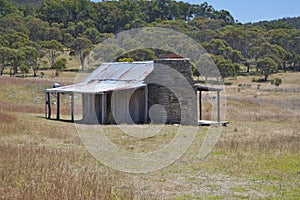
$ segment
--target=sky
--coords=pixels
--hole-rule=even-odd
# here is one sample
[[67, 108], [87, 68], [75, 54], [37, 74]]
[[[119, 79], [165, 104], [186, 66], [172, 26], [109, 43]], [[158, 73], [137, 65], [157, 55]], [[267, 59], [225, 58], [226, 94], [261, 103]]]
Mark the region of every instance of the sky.
[[[213, 6], [217, 10], [223, 9], [228, 10], [235, 19], [242, 23], [263, 21], [264, 20], [273, 20], [282, 18], [287, 17], [296, 17], [300, 16], [300, 0], [204, 0], [209, 4]], [[186, 2], [193, 4], [200, 4], [204, 1], [200, 0], [182, 0]]]

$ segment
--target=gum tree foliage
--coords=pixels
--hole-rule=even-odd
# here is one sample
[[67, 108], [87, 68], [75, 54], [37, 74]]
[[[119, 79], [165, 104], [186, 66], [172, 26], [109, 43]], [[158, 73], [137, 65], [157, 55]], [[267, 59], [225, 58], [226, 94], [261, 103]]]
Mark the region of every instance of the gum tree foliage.
[[0, 47], [0, 60], [1, 66], [0, 75], [2, 76], [4, 71], [7, 66], [9, 66], [10, 62], [10, 60], [12, 53], [12, 49], [11, 49], [7, 47]]
[[268, 76], [273, 73], [277, 70], [277, 65], [275, 61], [272, 58], [268, 57], [264, 57], [266, 58], [259, 59], [257, 63], [257, 66], [260, 71], [263, 76], [264, 74], [264, 81], [267, 81]]
[[[220, 67], [228, 72], [223, 71], [224, 77], [235, 76], [240, 72], [249, 73], [258, 68], [258, 61], [267, 57], [272, 59], [276, 63], [278, 70], [287, 70], [300, 71], [300, 32], [299, 28], [300, 18], [290, 18], [253, 24], [242, 24], [237, 22], [227, 10], [217, 10], [207, 3], [193, 4], [180, 1], [167, 0], [137, 1], [128, 0], [93, 2], [89, 0], [43, 0], [26, 4], [20, 3], [29, 1], [5, 0], [0, 0], [0, 47], [3, 55], [2, 59], [1, 70], [16, 62], [6, 57], [14, 50], [26, 51], [20, 54], [27, 55], [26, 62], [34, 72], [36, 68], [29, 64], [26, 46], [36, 47], [27, 43], [40, 43], [51, 68], [63, 48], [82, 56], [80, 60], [83, 66], [82, 58], [86, 57], [89, 47], [82, 48], [74, 44], [78, 38], [85, 38], [95, 45], [116, 33], [134, 28], [147, 27], [161, 27], [175, 30], [190, 36], [205, 47], [208, 52], [216, 57]], [[135, 60], [147, 59], [160, 56], [161, 51], [153, 50], [154, 54], [144, 55], [145, 51], [131, 53]], [[155, 40], [155, 38], [149, 38], [149, 41]], [[109, 46], [107, 54], [111, 51]], [[15, 71], [22, 68], [18, 66]], [[129, 44], [136, 41], [128, 41]]]
[[66, 69], [67, 60], [64, 58], [58, 58], [54, 63], [52, 68], [55, 69], [55, 75], [58, 76], [59, 76], [60, 73], [65, 69]]
[[33, 76], [36, 78], [39, 67], [39, 63], [41, 59], [44, 55], [44, 52], [40, 50], [40, 49], [39, 45], [37, 48], [30, 46], [26, 46], [21, 48], [24, 54], [25, 60], [28, 66], [32, 68], [33, 72]]
[[88, 39], [83, 37], [79, 37], [75, 39], [71, 46], [71, 47], [74, 51], [73, 50], [70, 54], [75, 56], [76, 54], [77, 56], [78, 54], [81, 65], [83, 71], [84, 69], [85, 63], [85, 59], [86, 57], [89, 53], [92, 46], [92, 42]]
[[63, 48], [62, 44], [55, 40], [49, 40], [51, 41], [46, 41], [40, 42], [40, 46], [41, 46], [45, 54], [45, 56], [48, 60], [50, 65], [50, 69], [53, 69], [53, 66], [56, 60], [60, 54], [64, 51]]

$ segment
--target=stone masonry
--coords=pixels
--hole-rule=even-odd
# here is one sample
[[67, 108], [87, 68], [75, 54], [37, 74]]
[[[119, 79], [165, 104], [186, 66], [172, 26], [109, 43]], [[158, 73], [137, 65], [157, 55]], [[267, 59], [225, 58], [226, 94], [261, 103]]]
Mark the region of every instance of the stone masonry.
[[165, 124], [166, 123], [174, 124], [179, 123], [187, 125], [195, 125], [197, 122], [197, 104], [196, 91], [193, 87], [194, 83], [191, 72], [191, 66], [188, 58], [167, 58], [165, 59], [159, 59], [154, 61], [154, 70], [145, 81], [148, 85], [148, 110], [152, 105], [158, 104], [164, 108], [165, 112], [161, 111], [154, 113], [157, 115], [167, 115], [165, 116], [157, 116], [161, 118], [166, 118]]

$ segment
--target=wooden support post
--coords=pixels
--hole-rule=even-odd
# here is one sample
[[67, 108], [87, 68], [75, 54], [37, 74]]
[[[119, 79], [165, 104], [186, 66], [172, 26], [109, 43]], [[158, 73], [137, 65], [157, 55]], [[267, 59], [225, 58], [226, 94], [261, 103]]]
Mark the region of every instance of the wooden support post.
[[199, 117], [201, 121], [202, 119], [202, 92], [200, 89], [199, 94]]
[[145, 86], [145, 110], [144, 123], [147, 123], [148, 121], [148, 88], [149, 87]]
[[56, 105], [57, 103], [57, 108], [56, 119], [59, 120], [60, 118], [60, 93], [59, 92], [55, 93], [57, 94], [57, 100]]
[[47, 107], [47, 114], [48, 114], [47, 118], [50, 119], [51, 119], [51, 103], [50, 92], [47, 92], [46, 94], [47, 98], [46, 96], [47, 100], [46, 99]]
[[107, 109], [107, 95], [108, 94], [104, 93], [100, 96], [102, 96], [102, 102], [101, 100], [102, 104], [102, 108], [101, 109], [102, 113], [101, 111], [102, 117], [101, 115], [102, 120], [101, 118], [101, 123], [104, 124], [106, 123]]
[[47, 96], [47, 92], [45, 92], [45, 118], [47, 118], [47, 101], [48, 103]]
[[219, 124], [220, 122], [220, 91], [217, 91], [217, 105], [218, 103], [217, 108], [218, 110], [217, 113], [218, 111], [217, 115]]
[[75, 114], [74, 109], [74, 93], [71, 93], [71, 121], [74, 122], [74, 112]]

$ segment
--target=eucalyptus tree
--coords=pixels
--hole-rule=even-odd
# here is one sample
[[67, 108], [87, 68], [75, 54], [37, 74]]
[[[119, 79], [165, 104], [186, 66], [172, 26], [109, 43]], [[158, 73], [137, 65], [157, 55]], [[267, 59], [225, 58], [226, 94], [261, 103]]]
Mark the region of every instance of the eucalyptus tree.
[[28, 35], [31, 41], [36, 42], [46, 40], [48, 39], [49, 32], [50, 26], [48, 22], [46, 21], [42, 21], [41, 19], [30, 16], [29, 15], [26, 19], [26, 26], [29, 31], [29, 33]]
[[85, 59], [86, 57], [89, 53], [91, 49], [90, 49], [92, 46], [92, 42], [88, 39], [83, 37], [79, 37], [75, 39], [71, 47], [73, 50], [72, 55], [78, 55], [81, 65], [82, 70], [84, 70], [85, 64]]
[[7, 66], [9, 66], [10, 62], [10, 59], [12, 55], [12, 49], [8, 47], [3, 47], [3, 46], [1, 47], [0, 45], [0, 62], [1, 66], [0, 71], [0, 75], [2, 76], [4, 71]]
[[20, 49], [12, 49], [11, 52], [9, 60], [10, 58], [10, 76], [15, 76], [18, 72], [19, 67], [25, 63], [25, 57], [24, 52]]
[[28, 66], [32, 68], [33, 72], [33, 76], [36, 77], [37, 75], [39, 62], [40, 62], [44, 55], [44, 52], [37, 48], [30, 46], [26, 46], [21, 48], [24, 54], [25, 60], [26, 61]]
[[3, 17], [11, 13], [17, 12], [16, 11], [17, 9], [7, 0], [1, 0], [0, 3], [0, 17]]
[[55, 40], [52, 40], [48, 41], [44, 41], [40, 42], [40, 44], [44, 52], [46, 57], [48, 60], [50, 65], [50, 69], [54, 68], [53, 67], [53, 65], [60, 54], [64, 51], [63, 49], [63, 45], [57, 41]]
[[264, 75], [264, 81], [267, 81], [268, 76], [276, 71], [277, 71], [277, 66], [278, 66], [276, 62], [271, 58], [270, 57], [266, 57], [264, 58], [258, 59], [257, 66], [260, 71], [260, 73]]

